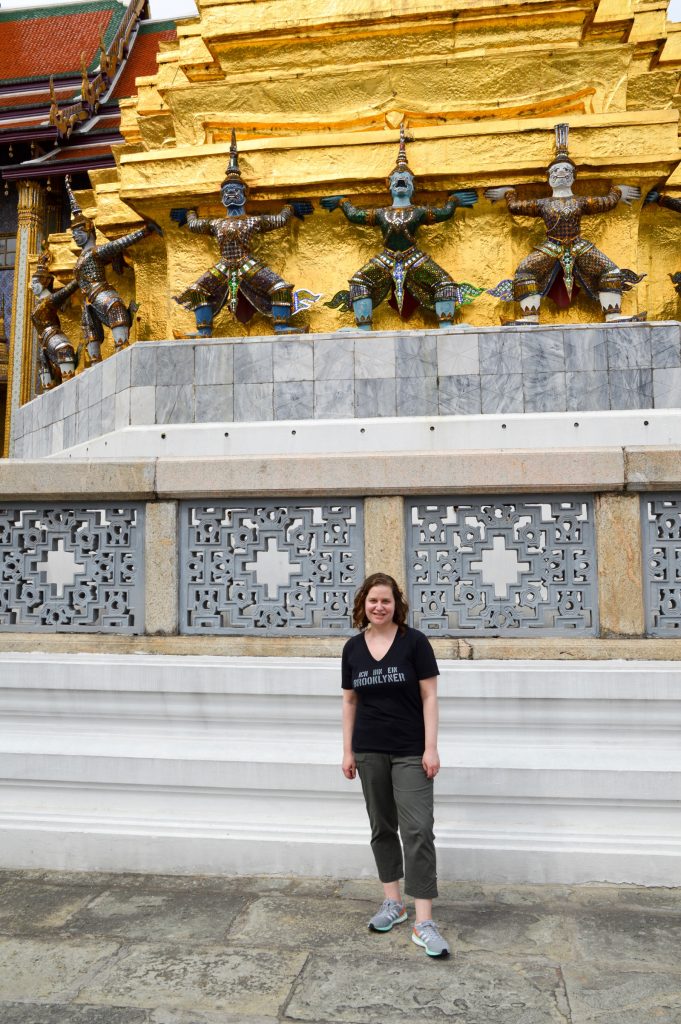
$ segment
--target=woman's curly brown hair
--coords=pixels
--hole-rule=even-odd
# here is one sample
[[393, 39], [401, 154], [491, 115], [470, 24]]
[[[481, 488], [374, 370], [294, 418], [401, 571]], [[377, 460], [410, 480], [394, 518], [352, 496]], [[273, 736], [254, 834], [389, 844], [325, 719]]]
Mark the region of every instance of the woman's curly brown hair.
[[353, 606], [353, 626], [360, 630], [366, 629], [369, 623], [365, 613], [365, 603], [370, 590], [376, 586], [386, 586], [391, 589], [395, 603], [395, 609], [392, 620], [397, 624], [400, 635], [405, 632], [408, 609], [408, 604], [399, 586], [393, 577], [387, 574], [378, 572], [368, 576], [363, 582], [356, 593]]

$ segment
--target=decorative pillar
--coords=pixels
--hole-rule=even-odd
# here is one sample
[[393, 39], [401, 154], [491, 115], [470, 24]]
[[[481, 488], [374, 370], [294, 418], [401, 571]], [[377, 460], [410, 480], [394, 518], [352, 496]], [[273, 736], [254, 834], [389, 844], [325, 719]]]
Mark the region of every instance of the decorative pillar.
[[18, 181], [18, 223], [12, 309], [7, 395], [7, 405], [5, 423], [4, 456], [12, 455], [11, 429], [13, 416], [18, 408], [32, 397], [34, 382], [34, 331], [30, 316], [32, 310], [29, 269], [31, 259], [38, 255], [44, 234], [46, 210], [45, 190], [38, 181]]
[[365, 576], [377, 572], [383, 572], [393, 576], [406, 593], [405, 537], [404, 504], [402, 496], [388, 496], [384, 497], [366, 497], [364, 506], [365, 538]]

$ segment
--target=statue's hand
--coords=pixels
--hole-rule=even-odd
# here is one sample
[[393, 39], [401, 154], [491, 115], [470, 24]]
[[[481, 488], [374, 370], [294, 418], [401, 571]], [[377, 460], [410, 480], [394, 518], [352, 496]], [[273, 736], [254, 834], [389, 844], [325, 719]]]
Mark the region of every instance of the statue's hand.
[[331, 212], [338, 208], [345, 197], [343, 196], [332, 196], [328, 197], [323, 197], [320, 201], [320, 206]]
[[512, 190], [512, 186], [503, 186], [499, 187], [491, 187], [484, 190], [484, 196], [493, 203], [501, 200], [505, 197], [506, 193]]
[[655, 189], [651, 189], [647, 194], [644, 200], [643, 206], [654, 203], [658, 203], [660, 198], [660, 192]]
[[464, 207], [473, 207], [478, 201], [478, 194], [477, 189], [472, 188], [454, 191], [450, 195], [450, 199], [455, 198], [459, 206]]
[[641, 193], [640, 188], [634, 186], [622, 185], [617, 185], [621, 192], [621, 201], [628, 205], [640, 198]]
[[160, 236], [163, 236], [163, 230], [159, 224], [150, 218], [146, 218], [145, 221], [147, 229], [152, 233], [156, 233]]
[[313, 205], [311, 201], [298, 199], [288, 200], [295, 216], [303, 221], [304, 217], [313, 213]]
[[183, 227], [187, 222], [187, 216], [188, 210], [185, 208], [171, 208], [170, 215], [171, 220], [176, 221], [179, 227]]

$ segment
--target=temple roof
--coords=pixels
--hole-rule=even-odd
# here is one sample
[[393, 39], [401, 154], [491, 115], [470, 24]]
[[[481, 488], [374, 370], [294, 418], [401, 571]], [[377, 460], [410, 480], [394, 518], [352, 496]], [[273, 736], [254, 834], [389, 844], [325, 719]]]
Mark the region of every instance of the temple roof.
[[135, 93], [135, 78], [154, 74], [159, 47], [176, 36], [174, 21], [148, 21], [146, 0], [83, 0], [47, 8], [37, 6], [16, 10], [0, 11], [0, 147], [4, 141], [12, 148], [0, 152], [0, 175], [5, 178], [41, 177], [115, 164], [109, 147], [122, 141], [118, 101]]

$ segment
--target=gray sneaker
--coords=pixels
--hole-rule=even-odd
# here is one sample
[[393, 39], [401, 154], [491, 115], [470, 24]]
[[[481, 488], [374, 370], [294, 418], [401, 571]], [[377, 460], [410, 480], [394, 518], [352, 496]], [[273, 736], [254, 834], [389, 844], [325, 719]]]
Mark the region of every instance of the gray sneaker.
[[408, 916], [404, 905], [401, 903], [392, 899], [386, 899], [377, 913], [369, 921], [368, 927], [370, 931], [385, 932], [390, 931], [394, 925], [406, 921]]
[[412, 941], [416, 944], [424, 948], [427, 954], [432, 957], [445, 957], [449, 955], [450, 951], [449, 945], [446, 941], [440, 934], [437, 927], [431, 919], [414, 925], [412, 936]]

